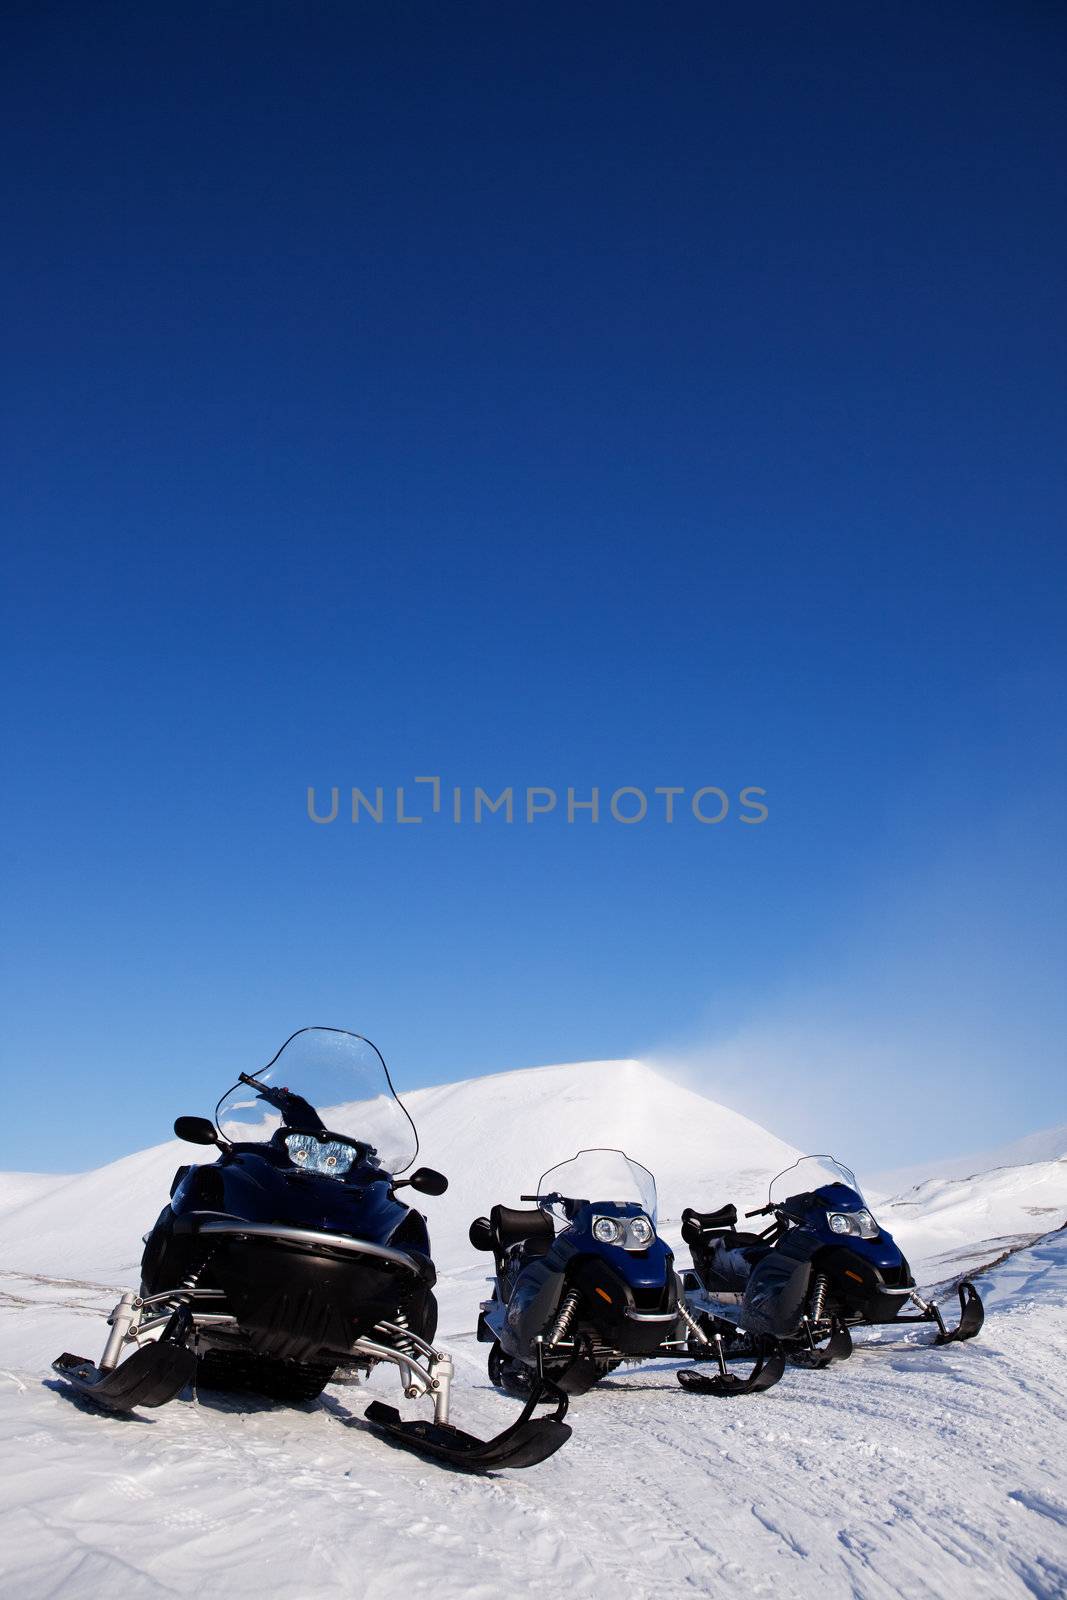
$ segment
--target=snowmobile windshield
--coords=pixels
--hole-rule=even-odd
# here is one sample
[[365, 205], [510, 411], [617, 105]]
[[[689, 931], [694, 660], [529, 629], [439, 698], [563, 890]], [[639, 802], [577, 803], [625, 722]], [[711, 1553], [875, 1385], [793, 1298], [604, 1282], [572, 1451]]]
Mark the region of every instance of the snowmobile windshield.
[[584, 1205], [614, 1205], [640, 1208], [655, 1229], [657, 1212], [656, 1184], [652, 1174], [620, 1150], [607, 1148], [582, 1150], [572, 1159], [546, 1171], [538, 1183], [537, 1204], [562, 1222], [570, 1222]]
[[328, 1135], [369, 1146], [374, 1164], [391, 1173], [400, 1172], [412, 1163], [419, 1149], [416, 1129], [405, 1107], [398, 1101], [385, 1061], [375, 1045], [358, 1034], [335, 1028], [311, 1027], [295, 1032], [266, 1066], [242, 1077], [221, 1099], [216, 1109], [216, 1122], [222, 1136], [232, 1143], [267, 1142], [282, 1128], [298, 1134]]
[[[771, 1180], [768, 1192], [768, 1204], [780, 1206], [793, 1196], [832, 1190], [825, 1198], [836, 1207], [855, 1210], [865, 1205], [856, 1177], [851, 1170], [829, 1155], [810, 1155], [802, 1158]], [[841, 1193], [842, 1189], [852, 1191], [856, 1198], [851, 1204]]]

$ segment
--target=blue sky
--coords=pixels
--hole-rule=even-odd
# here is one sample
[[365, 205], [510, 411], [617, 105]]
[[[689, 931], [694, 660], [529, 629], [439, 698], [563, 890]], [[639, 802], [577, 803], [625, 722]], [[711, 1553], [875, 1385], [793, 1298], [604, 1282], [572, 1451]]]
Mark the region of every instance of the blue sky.
[[[764, 6], [324, 4], [13, 9], [5, 52], [5, 752], [5, 1166], [82, 1167], [166, 1136], [174, 1114], [207, 1110], [232, 1072], [262, 1063], [295, 1026], [324, 1021], [369, 1032], [406, 1086], [560, 1059], [648, 1054], [789, 1138], [882, 1167], [993, 1143], [1063, 1119], [1064, 483], [1064, 18], [1051, 7]], [[636, 786], [767, 790], [768, 822], [591, 824], [555, 813], [527, 824], [310, 824], [305, 791], [406, 784], [427, 773], [462, 788]]]

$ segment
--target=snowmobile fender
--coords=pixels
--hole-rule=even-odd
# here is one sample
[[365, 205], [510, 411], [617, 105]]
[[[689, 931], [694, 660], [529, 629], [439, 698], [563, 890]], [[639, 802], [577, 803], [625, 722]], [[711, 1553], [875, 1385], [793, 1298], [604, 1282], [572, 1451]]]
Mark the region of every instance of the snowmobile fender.
[[519, 1273], [500, 1323], [499, 1340], [504, 1353], [513, 1358], [530, 1362], [534, 1359], [534, 1343], [558, 1306], [563, 1290], [565, 1269], [554, 1247], [544, 1255], [532, 1258]]
[[[649, 1356], [658, 1352], [664, 1339], [672, 1336], [677, 1322], [677, 1279], [669, 1252], [663, 1251], [666, 1258], [662, 1276], [656, 1274], [651, 1282], [632, 1282], [601, 1254], [576, 1256], [568, 1268], [567, 1283], [581, 1292], [585, 1306], [605, 1342], [620, 1353], [635, 1356]], [[641, 1270], [641, 1280], [653, 1275]]]
[[[742, 1322], [745, 1329], [779, 1338], [788, 1337], [799, 1329], [812, 1275], [812, 1263], [810, 1254], [797, 1255], [797, 1244], [804, 1245], [798, 1237], [803, 1230], [797, 1230], [754, 1267], [744, 1293]], [[789, 1250], [783, 1247], [787, 1244], [794, 1246]]]
[[905, 1260], [890, 1239], [890, 1249], [879, 1250], [873, 1260], [867, 1252], [844, 1246], [824, 1247], [815, 1258], [814, 1267], [829, 1278], [833, 1297], [852, 1312], [858, 1313], [864, 1320], [877, 1322], [894, 1319], [908, 1301], [908, 1295], [903, 1292], [914, 1285]]

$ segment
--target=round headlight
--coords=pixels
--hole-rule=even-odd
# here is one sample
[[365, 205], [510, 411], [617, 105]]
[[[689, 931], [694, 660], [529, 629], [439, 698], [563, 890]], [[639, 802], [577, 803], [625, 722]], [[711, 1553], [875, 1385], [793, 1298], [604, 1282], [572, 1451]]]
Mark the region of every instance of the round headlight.
[[848, 1216], [841, 1214], [830, 1214], [829, 1219], [829, 1224], [832, 1231], [839, 1234], [845, 1234], [852, 1231], [852, 1221]]
[[631, 1221], [630, 1228], [630, 1234], [633, 1241], [643, 1247], [649, 1244], [653, 1237], [653, 1228], [648, 1219], [642, 1216], [638, 1216]]
[[592, 1229], [593, 1236], [598, 1242], [606, 1244], [615, 1244], [621, 1236], [621, 1229], [619, 1224], [615, 1219], [601, 1216], [595, 1219]]

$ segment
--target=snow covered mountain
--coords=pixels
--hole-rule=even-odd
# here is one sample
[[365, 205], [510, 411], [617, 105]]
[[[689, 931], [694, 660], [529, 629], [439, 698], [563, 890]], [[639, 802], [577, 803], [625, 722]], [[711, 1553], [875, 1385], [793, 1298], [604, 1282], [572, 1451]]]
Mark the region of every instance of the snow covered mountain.
[[[769, 1395], [724, 1403], [683, 1393], [669, 1361], [621, 1370], [573, 1406], [574, 1439], [541, 1468], [484, 1479], [462, 1477], [390, 1448], [360, 1425], [367, 1393], [332, 1384], [320, 1402], [296, 1409], [208, 1394], [130, 1419], [100, 1415], [53, 1384], [48, 1363], [62, 1349], [98, 1352], [115, 1287], [136, 1280], [141, 1236], [165, 1201], [175, 1166], [215, 1153], [172, 1140], [79, 1176], [0, 1173], [0, 1588], [25, 1600], [91, 1600], [117, 1586], [132, 1600], [225, 1593], [229, 1600], [387, 1599], [400, 1591], [416, 1600], [505, 1600], [561, 1590], [580, 1600], [665, 1593], [780, 1595], [792, 1600], [886, 1600], [934, 1593], [942, 1600], [1051, 1600], [1067, 1593], [1067, 1504], [1061, 1483], [1067, 1391], [1067, 1231], [1067, 1162], [1040, 1159], [936, 1178], [875, 1207], [929, 1283], [1014, 1252], [982, 1280], [987, 1324], [974, 1344], [925, 1349], [925, 1330], [891, 1351], [859, 1345], [852, 1360], [823, 1374], [791, 1371]], [[508, 1424], [516, 1407], [488, 1387], [484, 1350], [472, 1335], [487, 1262], [468, 1246], [467, 1224], [495, 1201], [517, 1203], [546, 1167], [593, 1143], [619, 1145], [657, 1174], [663, 1230], [675, 1241], [681, 1207], [762, 1203], [768, 1177], [797, 1157], [784, 1140], [636, 1062], [596, 1062], [499, 1074], [407, 1095], [421, 1138], [421, 1160], [449, 1174], [450, 1192], [424, 1201], [440, 1267], [441, 1331], [456, 1360], [455, 1420], [486, 1436]], [[395, 1403], [392, 1375], [374, 1373], [368, 1390]]]
[[1063, 1226], [1067, 1218], [1067, 1124], [1024, 1137], [981, 1155], [958, 1157], [885, 1174], [877, 1180], [878, 1187], [894, 1195], [891, 1200], [879, 1200], [878, 1214], [902, 1245], [924, 1283], [970, 1271]]
[[[420, 1133], [420, 1161], [444, 1171], [451, 1182], [447, 1195], [426, 1203], [436, 1254], [443, 1267], [470, 1261], [467, 1227], [494, 1203], [519, 1204], [519, 1194], [533, 1191], [542, 1172], [587, 1146], [617, 1146], [649, 1168], [658, 1179], [661, 1217], [668, 1232], [686, 1204], [702, 1208], [726, 1202], [763, 1203], [768, 1177], [797, 1159], [798, 1151], [749, 1120], [631, 1060], [580, 1063], [514, 1071], [411, 1092], [403, 1097]], [[82, 1175], [48, 1179], [35, 1174], [0, 1174], [0, 1263], [22, 1266], [32, 1260], [40, 1271], [120, 1278], [136, 1271], [141, 1238], [166, 1201], [173, 1173], [179, 1164], [214, 1159], [213, 1151], [171, 1140]], [[71, 1217], [86, 1218], [86, 1225], [72, 1232]]]
[[732, 1199], [740, 1205], [764, 1203], [768, 1178], [797, 1159], [794, 1148], [742, 1116], [674, 1082], [637, 1060], [591, 1062], [513, 1071], [416, 1092], [404, 1097], [421, 1135], [421, 1158], [449, 1175], [450, 1190], [430, 1211], [436, 1248], [449, 1265], [471, 1257], [466, 1236], [470, 1221], [497, 1202], [518, 1205], [520, 1194], [534, 1192], [541, 1173], [585, 1147], [618, 1147], [651, 1170], [657, 1180], [660, 1226], [669, 1237], [676, 1237], [678, 1220], [686, 1205], [706, 1210]]
[[974, 1154], [941, 1158], [877, 1174], [873, 1182], [878, 1188], [894, 1195], [900, 1194], [930, 1179], [966, 1178], [998, 1168], [1021, 1166], [1067, 1159], [1067, 1123], [1033, 1133], [992, 1149]]
[[958, 1178], [931, 1178], [878, 1207], [881, 1220], [900, 1242], [921, 1281], [929, 1282], [971, 1271], [1064, 1225], [1067, 1220], [1067, 1159], [1002, 1166]]

